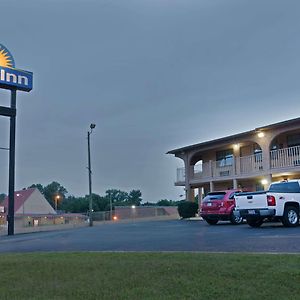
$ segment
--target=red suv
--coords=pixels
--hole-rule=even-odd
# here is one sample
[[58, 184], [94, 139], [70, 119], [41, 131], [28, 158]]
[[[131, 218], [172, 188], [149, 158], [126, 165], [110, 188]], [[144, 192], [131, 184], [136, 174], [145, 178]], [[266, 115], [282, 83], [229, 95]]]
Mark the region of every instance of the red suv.
[[219, 220], [229, 220], [233, 224], [237, 225], [242, 223], [243, 219], [242, 217], [238, 217], [234, 216], [233, 212], [235, 205], [234, 195], [242, 191], [235, 189], [230, 190], [213, 192], [208, 193], [206, 197], [202, 201], [200, 213], [201, 216], [208, 224], [213, 225], [217, 224]]

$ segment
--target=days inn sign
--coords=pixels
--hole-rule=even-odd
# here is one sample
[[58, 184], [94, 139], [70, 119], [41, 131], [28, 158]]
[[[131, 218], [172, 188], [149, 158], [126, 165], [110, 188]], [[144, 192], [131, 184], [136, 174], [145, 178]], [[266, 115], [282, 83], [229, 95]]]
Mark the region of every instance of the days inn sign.
[[6, 47], [0, 44], [0, 88], [26, 91], [27, 92], [31, 91], [33, 87], [33, 73], [28, 71], [20, 70], [15, 68], [15, 63], [13, 57], [9, 51]]
[[0, 116], [10, 117], [10, 135], [9, 148], [1, 148], [4, 149], [9, 150], [9, 172], [8, 176], [9, 181], [8, 196], [8, 211], [7, 215], [8, 229], [8, 235], [14, 235], [14, 212], [15, 202], [14, 198], [15, 182], [15, 147], [16, 125], [16, 101], [17, 91], [19, 90], [28, 92], [32, 90], [33, 84], [33, 76], [32, 72], [21, 70], [15, 68], [15, 63], [13, 57], [8, 49], [0, 43], [0, 89], [6, 89], [10, 90], [11, 94], [11, 103], [10, 107], [0, 106]]

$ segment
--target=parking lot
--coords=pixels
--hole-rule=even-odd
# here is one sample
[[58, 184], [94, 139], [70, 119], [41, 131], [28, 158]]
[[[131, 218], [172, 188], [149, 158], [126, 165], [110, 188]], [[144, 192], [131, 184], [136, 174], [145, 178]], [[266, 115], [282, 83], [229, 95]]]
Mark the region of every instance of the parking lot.
[[254, 252], [277, 253], [296, 253], [300, 252], [300, 227], [294, 228], [285, 228], [279, 223], [266, 223], [260, 228], [251, 228], [246, 224], [235, 226], [225, 222], [221, 222], [213, 226], [207, 224], [203, 221], [171, 220], [164, 221], [139, 221], [127, 223], [120, 223], [104, 224], [92, 227], [88, 227], [52, 232], [42, 232], [16, 235], [12, 237], [4, 236], [0, 237], [0, 252], [24, 252], [47, 251], [189, 251], [212, 252]]

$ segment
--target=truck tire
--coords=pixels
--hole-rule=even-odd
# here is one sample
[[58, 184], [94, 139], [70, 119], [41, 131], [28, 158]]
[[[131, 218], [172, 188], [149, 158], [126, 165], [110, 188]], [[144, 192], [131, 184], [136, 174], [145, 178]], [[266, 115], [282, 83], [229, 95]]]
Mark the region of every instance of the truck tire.
[[216, 225], [217, 224], [219, 220], [217, 219], [205, 219], [206, 222], [210, 225]]
[[295, 227], [299, 225], [299, 210], [297, 207], [291, 206], [286, 206], [284, 212], [282, 219], [282, 222], [285, 227]]
[[248, 225], [252, 227], [256, 228], [260, 227], [263, 223], [263, 219], [257, 218], [247, 218], [246, 220]]
[[230, 216], [230, 221], [233, 225], [237, 225], [242, 224], [243, 220], [243, 218], [241, 217], [235, 216], [233, 212], [232, 212]]

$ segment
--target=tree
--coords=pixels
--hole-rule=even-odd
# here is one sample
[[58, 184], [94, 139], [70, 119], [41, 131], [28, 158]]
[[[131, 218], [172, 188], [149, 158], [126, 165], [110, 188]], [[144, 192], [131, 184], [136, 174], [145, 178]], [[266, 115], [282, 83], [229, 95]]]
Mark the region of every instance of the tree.
[[156, 206], [156, 203], [150, 202], [146, 201], [148, 202], [146, 202], [140, 205], [145, 206]]
[[37, 188], [43, 195], [44, 191], [44, 188], [42, 184], [33, 184], [27, 188]]
[[[110, 202], [109, 198], [106, 197], [108, 196], [103, 197], [96, 194], [94, 194], [92, 195], [93, 199], [93, 207], [94, 211], [108, 211], [110, 208]], [[87, 195], [86, 197], [88, 197]]]
[[172, 200], [162, 199], [158, 201], [157, 204], [159, 206], [173, 206], [173, 202]]
[[109, 201], [111, 200], [113, 204], [118, 205], [126, 205], [127, 202], [129, 197], [128, 193], [120, 190], [114, 189], [110, 189], [106, 191], [105, 199], [106, 197]]
[[65, 188], [57, 182], [53, 181], [53, 182], [49, 184], [43, 188], [43, 194], [49, 203], [54, 207], [55, 205], [55, 196], [59, 195], [61, 198], [59, 202], [58, 203], [58, 207], [59, 209], [63, 200], [64, 202], [65, 197], [68, 192], [67, 192], [66, 188]]
[[142, 194], [140, 190], [134, 190], [130, 191], [128, 199], [128, 204], [131, 205], [135, 205], [139, 206], [141, 204], [142, 198], [141, 199]]
[[66, 198], [65, 198], [61, 204], [60, 208], [65, 211], [67, 212], [76, 213], [85, 213], [88, 211], [89, 207], [89, 203], [88, 198], [87, 196], [83, 197], [78, 197], [70, 196]]
[[4, 201], [5, 200], [6, 194], [2, 193], [0, 195], [0, 203]]

